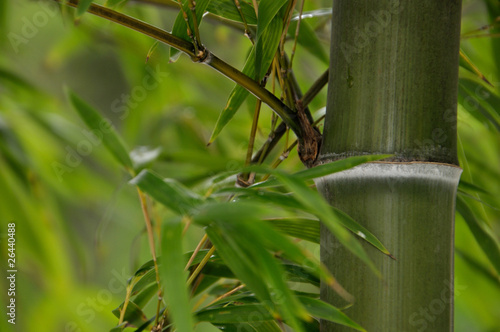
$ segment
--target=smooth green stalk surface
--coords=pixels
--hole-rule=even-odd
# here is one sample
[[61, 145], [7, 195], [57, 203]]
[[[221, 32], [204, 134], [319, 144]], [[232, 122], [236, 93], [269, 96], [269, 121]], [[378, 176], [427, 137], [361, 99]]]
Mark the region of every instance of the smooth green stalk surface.
[[456, 147], [456, 114], [461, 1], [409, 1], [387, 0], [379, 1], [335, 0], [333, 6], [330, 76], [328, 104], [321, 158], [327, 160], [368, 153], [395, 153], [395, 160], [408, 161], [430, 161], [457, 164]]
[[[453, 331], [453, 262], [455, 197], [461, 170], [458, 166], [456, 119], [461, 1], [409, 1], [387, 0], [375, 1], [333, 0], [331, 56], [328, 99], [324, 133], [319, 162], [324, 163], [354, 155], [389, 153], [394, 155], [388, 162], [368, 164], [318, 180], [318, 188], [331, 204], [345, 212], [380, 239], [397, 260], [385, 257], [368, 245], [364, 244], [370, 257], [382, 274], [382, 280], [373, 274], [368, 267], [350, 253], [323, 227], [321, 234], [321, 250], [322, 260], [346, 289], [356, 298], [356, 303], [345, 312], [369, 331], [399, 332], [404, 331]], [[323, 286], [321, 292], [321, 298], [335, 305], [343, 305], [330, 290]], [[324, 321], [321, 332], [348, 331]]]
[[[399, 332], [404, 331], [453, 331], [453, 265], [455, 197], [461, 171], [459, 167], [433, 163], [368, 163], [321, 179], [317, 182], [319, 190], [328, 197], [332, 198], [335, 206], [348, 214], [377, 236], [395, 256], [396, 260], [380, 254], [376, 248], [364, 243], [365, 250], [382, 274], [382, 280], [371, 272], [369, 267], [350, 253], [323, 227], [321, 234], [321, 254], [322, 260], [341, 284], [355, 297], [355, 304], [345, 312], [369, 331]], [[347, 304], [324, 284], [321, 289], [322, 297], [335, 306], [340, 307]], [[324, 321], [321, 331], [350, 331]]]

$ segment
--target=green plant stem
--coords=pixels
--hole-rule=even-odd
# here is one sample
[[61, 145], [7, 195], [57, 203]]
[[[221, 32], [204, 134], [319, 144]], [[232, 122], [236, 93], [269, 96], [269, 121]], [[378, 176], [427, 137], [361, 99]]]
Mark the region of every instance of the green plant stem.
[[212, 246], [202, 260], [198, 265], [193, 273], [189, 278], [187, 282], [188, 285], [192, 285], [191, 284], [197, 277], [205, 266], [208, 261], [215, 251], [216, 247]]
[[159, 270], [157, 260], [154, 237], [153, 230], [151, 221], [147, 207], [147, 203], [146, 196], [138, 187], [137, 189], [140, 200], [141, 206], [143, 213], [147, 230], [148, 235], [148, 239], [153, 260], [154, 264], [156, 278], [156, 282], [158, 287], [158, 302], [156, 319], [155, 324], [157, 323], [159, 308], [160, 310], [161, 296], [161, 292], [162, 294], [160, 279]]
[[[192, 44], [161, 29], [139, 20], [107, 8], [92, 3], [87, 12], [114, 22], [149, 36], [175, 48], [190, 56], [193, 61], [206, 64], [236, 83], [242, 86], [259, 99], [270, 107], [287, 125], [295, 134], [301, 143], [304, 138], [303, 122], [302, 124], [296, 113], [284, 104], [275, 96], [266, 89], [261, 87], [259, 83], [249, 77], [205, 49], [202, 57], [196, 54]], [[79, 0], [68, 0], [66, 4], [73, 7], [78, 7]], [[61, 3], [63, 0], [53, 0]]]
[[196, 13], [196, 3], [192, 0], [188, 0], [189, 7], [192, 15], [193, 22], [193, 26], [195, 41], [195, 46], [200, 49], [203, 49], [201, 38], [199, 30], [199, 24], [197, 20]]
[[245, 31], [245, 35], [249, 38], [252, 43], [253, 44], [254, 44], [254, 40], [251, 31], [248, 26], [247, 21], [244, 15], [240, 5], [239, 0], [234, 0], [235, 5], [242, 19], [244, 26]]

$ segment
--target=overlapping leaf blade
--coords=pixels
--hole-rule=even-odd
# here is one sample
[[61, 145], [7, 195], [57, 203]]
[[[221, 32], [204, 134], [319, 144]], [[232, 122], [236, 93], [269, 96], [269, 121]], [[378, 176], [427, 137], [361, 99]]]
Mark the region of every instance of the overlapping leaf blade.
[[137, 186], [142, 190], [147, 193], [153, 198], [173, 211], [179, 214], [185, 214], [190, 212], [203, 203], [203, 199], [173, 179], [163, 179], [149, 170], [145, 169], [140, 172], [137, 176], [130, 181], [130, 183]]
[[[177, 16], [172, 29], [172, 34], [187, 41], [192, 42], [188, 34], [188, 27], [184, 18], [182, 11], [180, 11]], [[203, 15], [211, 1], [212, 0], [197, 0], [195, 9], [196, 15], [196, 22], [200, 25]], [[182, 0], [182, 6], [184, 11], [187, 15], [189, 24], [190, 31], [194, 34], [194, 24], [191, 12], [189, 5], [189, 0]], [[180, 51], [174, 48], [170, 48], [170, 61], [176, 61], [180, 55]]]
[[[222, 17], [226, 19], [243, 23], [241, 16], [235, 5], [234, 0], [218, 0], [216, 1], [211, 1], [207, 7], [207, 11], [215, 15]], [[250, 5], [244, 1], [239, 1], [242, 12], [248, 25], [257, 25], [257, 19], [254, 8]]]
[[[258, 81], [263, 78], [268, 69], [271, 64], [277, 49], [280, 40], [281, 34], [282, 21], [278, 17], [270, 23], [260, 37], [260, 43], [253, 47], [242, 71], [246, 75]], [[240, 85], [236, 85], [229, 97], [225, 107], [220, 114], [213, 131], [209, 143], [213, 142], [223, 129], [233, 117], [244, 101], [247, 97], [249, 93], [245, 88]], [[260, 63], [258, 68], [256, 60]]]
[[91, 5], [94, 0], [80, 0], [78, 4], [77, 11], [77, 17], [78, 17], [84, 14], [88, 9]]
[[96, 138], [101, 140], [114, 157], [118, 161], [127, 169], [133, 169], [133, 164], [125, 144], [112, 125], [109, 120], [105, 118], [97, 111], [74, 93], [68, 89], [67, 92], [72, 105], [86, 124], [93, 132]]
[[186, 272], [184, 271], [185, 263], [182, 245], [183, 233], [183, 224], [178, 220], [173, 220], [164, 223], [161, 242], [162, 264], [160, 267], [160, 272], [165, 300], [168, 306], [169, 314], [178, 331], [189, 332], [193, 331], [194, 327], [193, 319], [191, 313], [192, 310], [186, 282], [187, 278]]
[[500, 274], [500, 242], [495, 236], [491, 229], [490, 229], [483, 223], [477, 219], [473, 211], [462, 197], [458, 196], [456, 202], [457, 210], [466, 222], [474, 237], [498, 273]]
[[315, 317], [337, 323], [342, 325], [347, 326], [359, 331], [366, 331], [363, 327], [358, 324], [351, 319], [341, 311], [333, 306], [324, 302], [320, 300], [308, 297], [302, 296], [298, 296], [299, 299], [311, 315]]
[[333, 211], [331, 207], [317, 191], [311, 189], [302, 181], [292, 176], [286, 175], [282, 173], [276, 173], [276, 175], [282, 183], [286, 185], [296, 196], [298, 200], [312, 211], [315, 211], [315, 214], [346, 248], [354, 254], [370, 267], [374, 273], [380, 276], [380, 273], [371, 260], [359, 242], [353, 237], [351, 233], [338, 222], [338, 217]]

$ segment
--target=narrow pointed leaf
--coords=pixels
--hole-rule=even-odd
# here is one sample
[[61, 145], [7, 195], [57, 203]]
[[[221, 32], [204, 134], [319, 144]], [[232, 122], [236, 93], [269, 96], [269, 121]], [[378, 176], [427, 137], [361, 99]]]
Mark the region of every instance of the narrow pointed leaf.
[[225, 262], [236, 275], [263, 301], [269, 301], [266, 303], [272, 303], [271, 297], [268, 291], [265, 283], [260, 276], [260, 271], [255, 267], [253, 262], [246, 257], [239, 247], [233, 242], [231, 238], [226, 237], [221, 230], [212, 226], [206, 227], [206, 232], [208, 236], [217, 249], [217, 251]]
[[[500, 130], [500, 111], [496, 111], [500, 105], [500, 98], [493, 93], [486, 90], [479, 84], [469, 79], [459, 79], [458, 98], [459, 104], [473, 116], [481, 122], [485, 119], [491, 123], [499, 132]], [[483, 91], [484, 95], [482, 96], [477, 93], [477, 91]]]
[[299, 299], [311, 315], [315, 317], [337, 323], [342, 325], [347, 326], [359, 331], [367, 331], [362, 327], [356, 323], [345, 314], [341, 311], [333, 306], [320, 300], [311, 298], [310, 297], [298, 296]]
[[478, 220], [472, 210], [463, 198], [457, 195], [457, 210], [466, 222], [474, 237], [498, 273], [500, 274], [500, 243], [491, 229], [489, 229], [487, 225]]
[[318, 220], [302, 218], [284, 218], [282, 219], [268, 219], [267, 221], [275, 228], [288, 235], [315, 243], [319, 244], [320, 240], [320, 223]]
[[[255, 78], [258, 82], [262, 79], [270, 64], [277, 50], [277, 48], [281, 38], [283, 26], [283, 19], [280, 15], [276, 15], [263, 30], [259, 30], [259, 23], [258, 26], [255, 48], [256, 49], [255, 56]], [[262, 15], [259, 15], [259, 21]], [[272, 0], [278, 2], [277, 0]]]
[[188, 332], [193, 331], [194, 327], [193, 319], [191, 313], [192, 309], [190, 303], [186, 281], [187, 281], [187, 275], [184, 269], [185, 262], [182, 245], [183, 233], [183, 225], [179, 220], [166, 222], [163, 227], [161, 247], [162, 259], [162, 264], [160, 267], [160, 272], [164, 294], [164, 298], [168, 305], [169, 315], [172, 319], [177, 331]]
[[[261, 51], [258, 55], [256, 52], [256, 47], [253, 47], [242, 71], [246, 75], [252, 78], [262, 79], [270, 66], [277, 50], [281, 34], [277, 26], [283, 24], [277, 19], [272, 25], [261, 37], [261, 44], [260, 42]], [[237, 84], [232, 91], [225, 107], [220, 114], [212, 134], [209, 143], [213, 142], [223, 129], [234, 116], [249, 94], [249, 92], [243, 87]], [[257, 58], [260, 63], [260, 69], [257, 69], [256, 60]]]
[[143, 191], [147, 193], [154, 199], [178, 214], [184, 214], [188, 213], [202, 203], [202, 199], [198, 196], [173, 179], [163, 179], [150, 171], [145, 169], [140, 172], [137, 176], [130, 181], [130, 183], [139, 187]]
[[106, 147], [116, 159], [118, 161], [126, 168], [133, 169], [133, 164], [125, 144], [108, 119], [104, 118], [101, 114], [71, 91], [67, 90], [68, 95], [71, 103], [82, 119], [95, 135], [100, 138]]
[[[127, 325], [135, 326], [137, 327], [141, 325], [148, 320], [147, 319], [147, 318], [139, 306], [132, 301], [129, 301], [126, 308], [125, 312], [124, 319], [127, 323]], [[119, 308], [114, 309], [112, 312], [118, 319], [120, 316], [120, 311], [123, 307], [123, 303], [122, 303]]]
[[94, 0], [80, 0], [78, 4], [77, 11], [77, 17], [79, 17], [85, 13], [88, 9]]
[[[173, 26], [171, 33], [176, 36], [190, 42], [192, 41], [189, 36], [187, 32], [187, 26], [182, 11], [179, 11]], [[199, 26], [201, 22], [203, 15], [207, 8], [211, 0], [196, 0], [196, 20]], [[183, 10], [187, 14], [191, 32], [194, 33], [193, 29], [194, 25], [188, 0], [183, 0], [182, 3]], [[180, 55], [180, 51], [174, 48], [170, 48], [170, 61], [176, 61]]]
[[[324, 164], [314, 167], [300, 171], [291, 175], [293, 178], [299, 179], [303, 181], [315, 179], [321, 177], [348, 169], [367, 162], [376, 161], [390, 157], [392, 155], [367, 155], [365, 156], [355, 156], [333, 162]], [[274, 179], [258, 183], [250, 187], [252, 188], [258, 188], [271, 187], [281, 185], [280, 181]]]
[[270, 321], [274, 320], [273, 315], [268, 311], [266, 307], [260, 304], [246, 304], [248, 305], [229, 306], [213, 309], [202, 310], [196, 313], [196, 318], [200, 321], [205, 321], [213, 323], [234, 323], [253, 322]]
[[262, 35], [264, 31], [276, 16], [278, 12], [289, 0], [261, 0], [259, 4], [258, 10], [259, 16], [258, 14], [257, 33], [257, 39], [259, 39]]
[[300, 202], [312, 210], [314, 210], [316, 215], [339, 240], [345, 247], [353, 253], [371, 268], [374, 273], [380, 276], [380, 273], [371, 260], [361, 245], [342, 225], [338, 220], [337, 216], [333, 211], [331, 207], [317, 191], [311, 189], [302, 181], [294, 177], [278, 173], [276, 173], [277, 177], [294, 193]]
[[220, 330], [216, 327], [210, 323], [206, 322], [202, 322], [196, 325], [195, 332], [220, 332]]
[[[207, 8], [207, 11], [213, 14], [224, 18], [230, 20], [243, 23], [241, 16], [235, 5], [234, 0], [218, 0], [216, 1], [211, 1]], [[240, 1], [241, 10], [243, 14], [248, 25], [257, 25], [257, 19], [254, 8], [250, 5], [244, 1]]]

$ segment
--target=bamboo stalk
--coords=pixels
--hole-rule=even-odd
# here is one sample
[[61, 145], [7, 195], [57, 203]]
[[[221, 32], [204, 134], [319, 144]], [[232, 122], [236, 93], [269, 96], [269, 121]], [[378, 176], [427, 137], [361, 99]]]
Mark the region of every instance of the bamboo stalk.
[[[332, 204], [348, 214], [377, 236], [395, 257], [396, 261], [377, 253], [368, 244], [364, 248], [383, 275], [382, 281], [336, 241], [325, 228], [321, 233], [321, 259], [346, 289], [356, 298], [356, 303], [345, 312], [369, 331], [453, 331], [453, 254], [455, 197], [461, 170], [458, 166], [456, 121], [461, 0], [405, 2], [386, 0], [374, 1], [336, 0], [333, 6], [331, 56], [328, 97], [324, 133], [319, 162], [324, 163], [354, 155], [385, 153], [395, 155], [388, 162], [367, 164], [317, 180], [318, 189]], [[320, 291], [323, 299], [338, 306], [344, 304], [324, 285]], [[322, 322], [321, 332], [350, 330], [331, 323]]]

